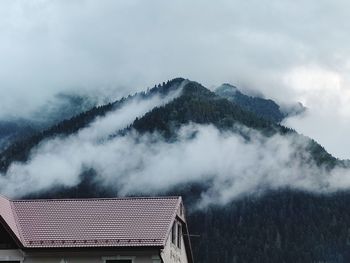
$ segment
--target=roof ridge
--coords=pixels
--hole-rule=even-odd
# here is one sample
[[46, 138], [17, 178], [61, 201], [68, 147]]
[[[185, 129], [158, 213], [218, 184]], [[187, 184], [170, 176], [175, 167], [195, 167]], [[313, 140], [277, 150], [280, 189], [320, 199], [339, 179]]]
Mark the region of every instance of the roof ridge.
[[11, 199], [4, 195], [0, 194], [0, 198], [3, 198], [9, 201], [11, 201]]
[[65, 198], [59, 199], [61, 198], [49, 199], [27, 199], [11, 200], [4, 197], [5, 198], [12, 203], [25, 202], [53, 202], [57, 201], [61, 202], [78, 201], [90, 201], [119, 200], [140, 200], [144, 199], [146, 200], [153, 199], [157, 200], [166, 199], [178, 199], [182, 197], [180, 196], [148, 196], [150, 197], [145, 196], [141, 196], [139, 197], [121, 197], [101, 198]]

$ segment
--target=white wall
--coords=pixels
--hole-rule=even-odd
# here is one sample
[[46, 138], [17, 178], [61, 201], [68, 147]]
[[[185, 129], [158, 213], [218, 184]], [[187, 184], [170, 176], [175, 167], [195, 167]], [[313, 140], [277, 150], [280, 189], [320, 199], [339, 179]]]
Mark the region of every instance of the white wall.
[[19, 260], [19, 261], [23, 260], [23, 254], [21, 250], [0, 250], [0, 261], [13, 260]]
[[171, 234], [170, 234], [167, 240], [166, 245], [162, 252], [161, 251], [161, 255], [164, 261], [164, 263], [188, 263], [187, 255], [184, 240], [183, 235], [181, 235], [181, 248], [178, 248], [175, 243], [174, 245], [171, 241]]
[[125, 251], [115, 250], [117, 251], [109, 250], [105, 250], [107, 251], [93, 249], [89, 251], [88, 250], [80, 251], [69, 251], [65, 250], [55, 251], [37, 251], [23, 252], [20, 250], [0, 250], [0, 260], [19, 260], [24, 263], [103, 263], [105, 259], [132, 259], [134, 263], [158, 263], [157, 259], [159, 259], [159, 251], [155, 249], [153, 250], [145, 250]]

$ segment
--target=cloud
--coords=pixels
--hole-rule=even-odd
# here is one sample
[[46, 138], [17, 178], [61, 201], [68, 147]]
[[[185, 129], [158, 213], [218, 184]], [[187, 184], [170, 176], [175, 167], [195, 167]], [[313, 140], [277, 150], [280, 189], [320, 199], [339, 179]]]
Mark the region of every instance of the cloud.
[[284, 124], [294, 128], [299, 132], [309, 136], [319, 142], [331, 153], [335, 156], [342, 159], [348, 159], [350, 156], [350, 144], [347, 137], [350, 132], [350, 82], [344, 75], [337, 71], [329, 69], [321, 68], [315, 65], [308, 65], [310, 66], [298, 67], [285, 76], [284, 82], [291, 87], [294, 88], [297, 99], [307, 106], [309, 110], [302, 115], [292, 117], [285, 120]]
[[[334, 100], [344, 99], [343, 105], [350, 104], [349, 97], [342, 95], [348, 93], [349, 65], [350, 53], [348, 27], [348, 12], [350, 3], [344, 0], [278, 1], [243, 0], [195, 1], [176, 0], [169, 3], [158, 0], [143, 1], [139, 0], [119, 1], [107, 0], [102, 3], [92, 0], [74, 1], [56, 1], [38, 0], [30, 1], [6, 0], [0, 2], [0, 58], [0, 118], [31, 115], [58, 92], [77, 90], [89, 93], [95, 90], [112, 92], [115, 97], [120, 97], [174, 77], [181, 76], [201, 82], [209, 87], [217, 86], [224, 82], [230, 82], [244, 90], [255, 89], [270, 97], [282, 102], [306, 101], [311, 113], [302, 121], [295, 121], [288, 124], [310, 136], [316, 138], [337, 156], [348, 157], [350, 153], [339, 141], [346, 141], [348, 126], [334, 104], [326, 102], [327, 95], [322, 96], [325, 112], [318, 113], [318, 103], [309, 99], [325, 93], [325, 89], [321, 87], [317, 93], [307, 85], [295, 85], [284, 80], [291, 77], [316, 85], [320, 82], [315, 78], [310, 80], [300, 69], [311, 68], [311, 74], [317, 68], [330, 73], [335, 73], [343, 80], [339, 88], [326, 90]], [[334, 126], [330, 133], [346, 130], [333, 136], [321, 131]], [[310, 122], [318, 124], [316, 130], [306, 128]], [[330, 137], [342, 138], [332, 142]], [[349, 108], [344, 108], [347, 116], [350, 112]]]
[[239, 132], [222, 132], [213, 126], [190, 124], [182, 127], [178, 132], [178, 140], [169, 142], [156, 133], [140, 135], [134, 130], [124, 136], [110, 137], [117, 131], [126, 127], [137, 117], [141, 116], [156, 106], [162, 105], [179, 95], [179, 91], [165, 98], [153, 97], [146, 100], [134, 99], [119, 109], [95, 120], [89, 127], [83, 129], [76, 134], [63, 138], [59, 137], [45, 141], [32, 151], [27, 163], [12, 163], [6, 175], [0, 176], [0, 192], [13, 197], [17, 197], [51, 189], [58, 186], [72, 187], [80, 183], [82, 172], [90, 168], [96, 171], [95, 182], [104, 188], [117, 191], [119, 195], [163, 193], [191, 183], [211, 182], [196, 205], [200, 208], [212, 204], [223, 204], [245, 195], [259, 193], [272, 189], [289, 188], [320, 193], [329, 193], [350, 188], [350, 171], [339, 167], [329, 171], [322, 167], [316, 166], [306, 148], [308, 144], [308, 138], [296, 134], [283, 136], [278, 134], [271, 137], [265, 137], [257, 131], [243, 127], [237, 126], [236, 129], [249, 136], [249, 140], [241, 136]]
[[[100, 154], [107, 157], [106, 153], [99, 145], [104, 145], [103, 141], [114, 135], [118, 131], [125, 128], [132, 123], [135, 118], [140, 117], [155, 107], [165, 104], [180, 94], [182, 87], [181, 84], [176, 90], [171, 92], [165, 97], [154, 95], [146, 99], [136, 96], [116, 110], [109, 113], [103, 117], [96, 118], [88, 127], [81, 130], [76, 134], [64, 138], [58, 137], [42, 142], [38, 147], [32, 150], [29, 160], [25, 163], [21, 163], [15, 162], [11, 164], [6, 175], [0, 175], [0, 191], [11, 196], [16, 195], [20, 192], [23, 195], [43, 190], [47, 190], [58, 185], [73, 186], [79, 182], [79, 175], [97, 158], [98, 160]], [[99, 153], [97, 149], [103, 150]]]

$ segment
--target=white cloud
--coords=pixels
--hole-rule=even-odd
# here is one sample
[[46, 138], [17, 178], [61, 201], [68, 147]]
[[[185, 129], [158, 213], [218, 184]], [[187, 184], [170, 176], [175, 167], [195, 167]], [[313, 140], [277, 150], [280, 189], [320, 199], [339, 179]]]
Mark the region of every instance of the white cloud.
[[284, 124], [293, 128], [302, 133], [311, 137], [322, 144], [330, 153], [339, 158], [346, 159], [350, 157], [350, 144], [347, 137], [350, 132], [350, 82], [341, 72], [319, 67], [314, 65], [296, 68], [286, 75], [284, 81], [290, 88], [294, 90], [298, 100], [302, 102], [309, 110], [304, 114], [300, 116], [295, 116], [286, 120]]
[[[138, 0], [120, 1], [106, 0], [102, 2], [93, 0], [73, 1], [56, 1], [38, 0], [30, 1], [6, 0], [0, 2], [0, 58], [0, 118], [11, 116], [25, 116], [33, 112], [56, 93], [67, 90], [82, 90], [86, 92], [97, 89], [113, 89], [116, 98], [177, 76], [181, 76], [201, 82], [210, 87], [227, 81], [244, 89], [258, 89], [267, 96], [283, 102], [307, 101], [311, 114], [302, 124], [290, 123], [293, 127], [319, 140], [336, 155], [341, 157], [350, 156], [339, 141], [346, 141], [347, 132], [335, 132], [329, 129], [329, 137], [342, 138], [333, 142], [321, 133], [332, 126], [335, 131], [340, 131], [349, 126], [342, 116], [350, 115], [347, 108], [338, 109], [336, 102], [340, 100], [341, 105], [350, 104], [348, 89], [350, 53], [348, 27], [348, 12], [350, 3], [344, 0], [278, 1], [243, 0], [195, 1], [176, 0], [170, 3], [158, 0], [142, 1]], [[333, 89], [323, 87], [316, 90], [308, 87], [320, 84], [319, 79], [306, 77], [302, 69], [311, 65], [338, 75], [341, 87]], [[316, 98], [325, 93], [333, 102], [325, 107], [328, 114], [318, 113], [317, 103], [309, 100], [312, 96]], [[303, 87], [285, 84], [285, 76], [291, 75], [310, 84]], [[308, 122], [316, 123], [319, 127], [317, 132], [306, 128]]]
[[104, 145], [103, 141], [108, 140], [108, 136], [113, 136], [115, 133], [131, 124], [136, 117], [141, 117], [146, 113], [155, 107], [163, 105], [178, 96], [182, 89], [181, 84], [180, 87], [163, 98], [153, 94], [150, 98], [142, 99], [137, 96], [133, 98], [122, 106], [102, 117], [95, 119], [89, 126], [70, 136], [64, 138], [58, 137], [44, 141], [38, 145], [38, 147], [32, 150], [29, 159], [26, 163], [21, 163], [15, 162], [11, 164], [6, 174], [0, 177], [0, 188], [1, 192], [11, 195], [18, 195], [19, 191], [23, 195], [49, 189], [58, 185], [71, 186], [76, 185], [79, 181], [79, 175], [97, 159], [102, 158], [108, 160], [108, 154], [100, 145]]
[[191, 124], [181, 128], [178, 133], [178, 140], [174, 142], [165, 141], [158, 133], [141, 135], [134, 131], [125, 136], [109, 138], [114, 132], [127, 126], [135, 118], [142, 115], [156, 105], [160, 105], [172, 99], [176, 94], [164, 99], [155, 97], [150, 100], [133, 101], [103, 118], [99, 118], [88, 127], [66, 138], [56, 138], [44, 142], [33, 151], [27, 163], [12, 163], [6, 175], [0, 178], [0, 191], [11, 196], [20, 196], [44, 190], [48, 190], [56, 186], [75, 186], [81, 181], [80, 175], [86, 169], [94, 169], [97, 173], [96, 182], [103, 187], [115, 189], [121, 195], [136, 194], [151, 194], [168, 191], [185, 184], [210, 181], [209, 188], [204, 191], [197, 207], [202, 207], [212, 203], [222, 204], [248, 194], [260, 193], [270, 189], [289, 188], [322, 193], [327, 193], [350, 188], [350, 170], [338, 168], [328, 172], [322, 167], [317, 167], [306, 149], [308, 142], [306, 138], [293, 134], [283, 136], [278, 134], [267, 138], [256, 131], [241, 127], [235, 129], [242, 129], [251, 138], [247, 141], [237, 133], [229, 132], [221, 132], [213, 126]]

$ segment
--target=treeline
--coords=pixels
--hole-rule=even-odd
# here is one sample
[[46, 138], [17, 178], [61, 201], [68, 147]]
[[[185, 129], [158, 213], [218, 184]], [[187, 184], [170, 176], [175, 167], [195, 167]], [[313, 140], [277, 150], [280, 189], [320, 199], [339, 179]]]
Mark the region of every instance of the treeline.
[[216, 95], [196, 82], [189, 82], [184, 88], [182, 96], [178, 97], [173, 101], [164, 106], [155, 108], [139, 119], [135, 120], [131, 127], [141, 132], [151, 132], [156, 131], [160, 132], [167, 137], [173, 134], [180, 126], [191, 122], [201, 124], [212, 124], [221, 129], [230, 129], [234, 128], [235, 124], [238, 124], [264, 132], [266, 135], [275, 133], [278, 131], [282, 133], [288, 133], [292, 130], [259, 117], [252, 113], [243, 109], [238, 105]]
[[86, 126], [94, 119], [98, 116], [101, 116], [112, 109], [116, 105], [111, 103], [101, 106], [95, 107], [90, 110], [80, 114], [68, 120], [65, 120], [55, 125], [48, 129], [34, 134], [34, 135], [20, 139], [12, 144], [2, 152], [0, 154], [0, 171], [6, 171], [10, 164], [15, 161], [26, 161], [29, 155], [30, 151], [42, 141], [49, 138], [60, 135], [65, 136], [72, 134], [76, 132], [80, 129]]
[[166, 105], [155, 108], [139, 119], [137, 118], [127, 130], [134, 129], [142, 133], [157, 131], [165, 137], [174, 139], [176, 132], [182, 125], [190, 123], [207, 124], [212, 124], [222, 130], [229, 130], [240, 133], [244, 137], [250, 139], [248, 135], [236, 128], [236, 125], [240, 125], [257, 130], [266, 136], [271, 136], [277, 133], [284, 135], [294, 135], [304, 139], [307, 144], [307, 150], [310, 154], [314, 162], [318, 165], [323, 165], [329, 169], [342, 162], [338, 160], [330, 154], [320, 145], [315, 141], [298, 134], [292, 129], [286, 127], [274, 122], [258, 116], [252, 112], [244, 109], [238, 105], [223, 98], [210, 91], [198, 83], [194, 82], [190, 82], [184, 87], [182, 95]]
[[[214, 206], [201, 210], [189, 210], [190, 233], [199, 234], [200, 238], [192, 238], [193, 246], [196, 262], [206, 263], [259, 262], [350, 262], [350, 236], [350, 192], [327, 196], [320, 196], [287, 190], [282, 190], [261, 196], [252, 196], [231, 202], [223, 206]], [[134, 96], [140, 96], [144, 98], [157, 94], [165, 95], [185, 83], [182, 95], [166, 105], [154, 109], [141, 118], [135, 120], [131, 126], [122, 133], [126, 134], [131, 129], [136, 129], [141, 133], [157, 131], [167, 139], [176, 140], [176, 130], [187, 123], [212, 124], [222, 130], [235, 130], [235, 125], [238, 124], [261, 131], [264, 135], [269, 136], [276, 134], [301, 136], [292, 130], [260, 117], [225, 99], [221, 98], [199, 84], [179, 78], [158, 85], [146, 92], [136, 94], [117, 102], [94, 108], [75, 117], [60, 123], [47, 130], [13, 144], [4, 152], [0, 154], [0, 167], [4, 172], [12, 161], [27, 161], [30, 150], [44, 140], [56, 136], [67, 136], [86, 126], [98, 116], [102, 116], [111, 110], [115, 109]], [[95, 171], [89, 170], [81, 174], [81, 184], [71, 188], [56, 188], [30, 197], [48, 197], [52, 198], [114, 196], [118, 194], [118, 187], [114, 185], [112, 189], [101, 188], [96, 181]], [[323, 147], [312, 140], [307, 139], [309, 150], [313, 159], [320, 165], [326, 165], [330, 168], [340, 162], [328, 153]], [[170, 194], [182, 194], [189, 206], [199, 198], [209, 182], [202, 182], [198, 184], [175, 189]], [[239, 132], [249, 140], [249, 136], [240, 131]]]
[[91, 109], [69, 119], [60, 122], [45, 130], [32, 134], [28, 137], [24, 136], [13, 143], [0, 153], [0, 171], [5, 172], [11, 163], [15, 161], [23, 162], [27, 160], [31, 150], [43, 141], [56, 136], [67, 136], [75, 133], [79, 130], [85, 127], [95, 119], [96, 117], [103, 116], [110, 111], [122, 106], [126, 102], [136, 97], [145, 98], [158, 94], [165, 96], [172, 90], [177, 88], [178, 86], [184, 79], [178, 78], [156, 86], [146, 91], [130, 95], [117, 101], [100, 106], [96, 106]]
[[221, 97], [225, 98], [234, 103], [238, 105], [244, 109], [255, 114], [260, 117], [274, 122], [279, 123], [286, 117], [286, 114], [281, 111], [279, 105], [272, 100], [249, 96], [242, 93], [235, 87], [229, 84], [224, 84], [214, 91], [215, 93]]
[[213, 206], [201, 211], [195, 211], [189, 214], [189, 228], [192, 234], [199, 234], [201, 237], [193, 237], [192, 241], [196, 262], [207, 263], [238, 263], [242, 262], [259, 263], [269, 263], [274, 262], [283, 263], [314, 262], [341, 263], [350, 262], [350, 193], [346, 192], [329, 195], [317, 195], [293, 191], [287, 189], [259, 196], [252, 196], [231, 202], [224, 206]]

